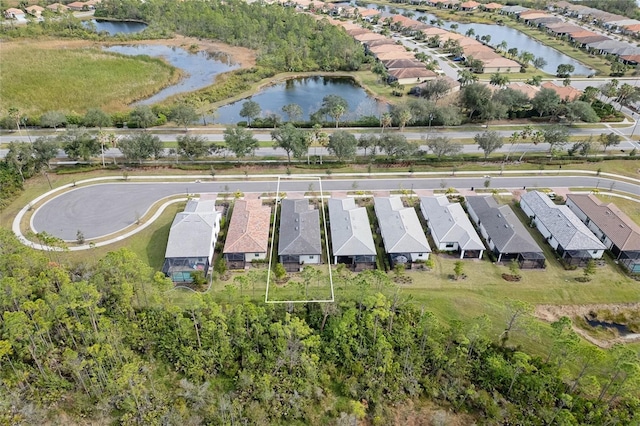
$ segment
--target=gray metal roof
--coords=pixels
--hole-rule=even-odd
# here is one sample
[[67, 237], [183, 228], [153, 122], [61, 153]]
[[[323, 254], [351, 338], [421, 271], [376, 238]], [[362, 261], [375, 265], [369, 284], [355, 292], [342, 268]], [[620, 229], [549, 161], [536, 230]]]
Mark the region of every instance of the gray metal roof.
[[553, 237], [557, 240], [564, 250], [603, 250], [606, 248], [576, 215], [565, 205], [560, 206], [553, 203], [547, 195], [539, 191], [531, 191], [521, 196], [521, 204], [525, 203], [533, 213], [536, 219], [544, 225], [549, 231]]
[[330, 198], [328, 203], [333, 256], [377, 255], [368, 217], [365, 207], [357, 207], [353, 198], [346, 198], [342, 199]]
[[184, 211], [177, 214], [171, 226], [165, 254], [165, 258], [192, 257], [207, 257], [211, 254], [211, 249], [214, 243], [214, 228], [221, 215], [215, 208], [215, 194], [203, 194], [200, 199], [192, 199], [188, 201]]
[[481, 250], [485, 249], [484, 245], [472, 224], [463, 209], [460, 203], [450, 203], [447, 197], [443, 195], [437, 196], [421, 197], [421, 209], [425, 217], [428, 221], [430, 231], [434, 234], [434, 238], [441, 242], [449, 242], [458, 243], [460, 249], [467, 250]]
[[465, 198], [468, 207], [475, 213], [492, 242], [500, 253], [525, 253], [529, 252], [542, 253], [542, 250], [535, 241], [524, 226], [516, 216], [511, 207], [507, 205], [499, 206], [492, 196], [469, 196]]
[[427, 239], [416, 212], [414, 208], [405, 208], [400, 197], [374, 197], [374, 207], [383, 239], [386, 253], [420, 253], [431, 252]]
[[281, 203], [281, 208], [278, 253], [280, 255], [312, 255], [321, 254], [322, 250], [321, 246], [320, 229], [319, 211], [311, 208], [307, 199], [284, 199]]

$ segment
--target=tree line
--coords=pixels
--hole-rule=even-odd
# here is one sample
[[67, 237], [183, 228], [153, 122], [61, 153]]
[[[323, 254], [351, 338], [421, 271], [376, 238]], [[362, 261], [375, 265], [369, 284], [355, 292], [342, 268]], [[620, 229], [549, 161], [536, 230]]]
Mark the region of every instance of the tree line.
[[[370, 271], [356, 275], [342, 270], [334, 279], [345, 295], [336, 302], [324, 304], [273, 305], [251, 302], [235, 281], [219, 293], [192, 295], [187, 303], [173, 304], [167, 292], [172, 284], [126, 249], [114, 251], [89, 265], [67, 264], [59, 250], [37, 252], [20, 244], [9, 231], [0, 231], [0, 307], [3, 315], [0, 324], [0, 420], [8, 424], [41, 424], [61, 418], [94, 422], [117, 422], [124, 425], [185, 424], [352, 424], [362, 418], [374, 424], [390, 424], [395, 416], [394, 405], [428, 399], [453, 411], [470, 413], [478, 422], [488, 424], [635, 424], [640, 412], [637, 396], [640, 374], [638, 353], [621, 346], [608, 351], [581, 344], [566, 317], [551, 326], [551, 343], [542, 356], [531, 356], [510, 343], [519, 332], [538, 337], [549, 330], [534, 331], [530, 304], [504, 300], [505, 319], [500, 336], [491, 337], [493, 326], [487, 316], [444, 324], [427, 310], [402, 297], [382, 271]], [[264, 277], [256, 272], [247, 275], [246, 286], [261, 283]], [[41, 233], [35, 237], [55, 246], [55, 238]]]
[[107, 0], [96, 6], [95, 17], [104, 17], [143, 20], [151, 25], [188, 36], [217, 40], [233, 45], [246, 47], [258, 51], [257, 65], [279, 71], [317, 71], [357, 70], [364, 59], [364, 51], [361, 45], [340, 28], [331, 24], [326, 20], [318, 20], [311, 16], [298, 13], [292, 8], [284, 8], [278, 4], [252, 4], [242, 1], [177, 2], [165, 0], [155, 0], [140, 2], [133, 0]]

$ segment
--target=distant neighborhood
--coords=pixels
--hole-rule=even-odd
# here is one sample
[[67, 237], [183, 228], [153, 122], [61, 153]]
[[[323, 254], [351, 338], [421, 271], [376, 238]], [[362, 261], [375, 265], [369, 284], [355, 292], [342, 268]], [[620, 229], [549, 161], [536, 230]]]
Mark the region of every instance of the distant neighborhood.
[[[640, 273], [640, 227], [612, 204], [602, 204], [594, 194], [568, 194], [566, 204], [559, 204], [543, 191], [523, 191], [515, 207], [501, 203], [492, 195], [470, 194], [466, 196], [438, 194], [412, 197], [398, 195], [380, 196], [359, 196], [342, 193], [333, 195], [325, 201], [314, 197], [273, 199], [220, 199], [217, 194], [203, 194], [188, 201], [184, 211], [177, 214], [171, 226], [165, 257], [163, 272], [177, 284], [192, 283], [195, 273], [207, 277], [211, 272], [215, 258], [226, 263], [226, 270], [245, 270], [265, 267], [272, 255], [274, 263], [280, 263], [288, 273], [298, 273], [307, 265], [342, 264], [354, 272], [372, 269], [423, 269], [432, 254], [449, 256], [471, 262], [485, 259], [503, 264], [515, 262], [520, 269], [541, 269], [546, 267], [545, 251], [538, 241], [543, 241], [566, 268], [585, 267], [589, 261], [599, 260], [608, 250], [629, 273]], [[325, 220], [329, 232], [326, 236], [323, 231]], [[226, 241], [218, 241], [220, 235], [225, 235]]]

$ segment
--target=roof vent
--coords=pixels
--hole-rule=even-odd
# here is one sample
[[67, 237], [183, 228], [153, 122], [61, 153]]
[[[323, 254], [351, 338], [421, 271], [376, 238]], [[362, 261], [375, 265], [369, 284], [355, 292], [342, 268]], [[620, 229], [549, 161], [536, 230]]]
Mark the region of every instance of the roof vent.
[[624, 224], [619, 224], [620, 229], [621, 228], [625, 228]]
[[504, 227], [506, 228], [510, 227], [506, 224], [504, 224]]

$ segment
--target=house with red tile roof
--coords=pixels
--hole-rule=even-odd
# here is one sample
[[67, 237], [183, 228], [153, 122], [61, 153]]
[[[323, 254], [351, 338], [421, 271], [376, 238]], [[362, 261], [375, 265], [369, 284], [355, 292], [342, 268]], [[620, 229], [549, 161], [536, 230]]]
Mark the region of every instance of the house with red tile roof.
[[480, 5], [481, 4], [477, 2], [472, 0], [471, 1], [467, 1], [459, 4], [458, 8], [463, 11], [469, 11], [476, 10]]
[[271, 211], [270, 207], [262, 204], [262, 200], [238, 200], [234, 203], [234, 207], [228, 230], [223, 253], [229, 269], [243, 269], [250, 264], [254, 260], [263, 260], [267, 259]]
[[503, 8], [503, 5], [498, 3], [492, 2], [484, 5], [482, 5], [482, 8], [488, 11], [495, 11], [499, 10]]
[[553, 90], [558, 94], [561, 99], [566, 101], [571, 102], [575, 100], [582, 95], [581, 91], [570, 86], [558, 86], [552, 82], [548, 81], [541, 85], [541, 88], [545, 88]]
[[77, 11], [81, 11], [86, 9], [86, 6], [84, 2], [80, 2], [76, 1], [68, 4], [67, 5], [70, 10]]
[[52, 12], [59, 13], [66, 11], [69, 9], [67, 6], [60, 3], [54, 3], [47, 6], [46, 5], [46, 9]]
[[40, 17], [42, 13], [45, 9], [42, 7], [38, 5], [34, 5], [26, 7], [26, 12], [35, 17]]
[[23, 10], [15, 8], [9, 8], [4, 11], [4, 15], [6, 19], [9, 19], [24, 20], [25, 16], [25, 12]]

